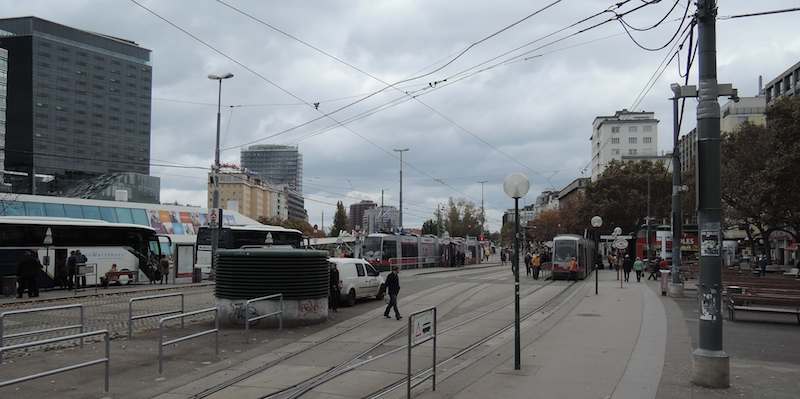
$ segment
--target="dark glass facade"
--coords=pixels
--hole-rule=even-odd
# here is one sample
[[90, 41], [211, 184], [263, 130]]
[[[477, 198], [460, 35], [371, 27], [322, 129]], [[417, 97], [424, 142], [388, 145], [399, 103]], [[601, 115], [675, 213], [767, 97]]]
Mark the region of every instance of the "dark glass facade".
[[241, 166], [246, 169], [256, 173], [263, 179], [272, 184], [278, 185], [285, 184], [298, 193], [302, 193], [303, 163], [302, 155], [297, 146], [275, 145], [255, 145], [242, 150], [241, 153]]
[[[0, 19], [0, 47], [8, 51], [8, 81], [6, 153], [5, 166], [7, 170], [56, 176], [56, 180], [64, 176], [72, 180], [119, 172], [130, 172], [149, 175], [152, 71], [150, 64], [150, 51], [130, 41], [71, 28], [34, 17]], [[29, 193], [33, 190], [29, 182], [15, 185], [14, 192]]]

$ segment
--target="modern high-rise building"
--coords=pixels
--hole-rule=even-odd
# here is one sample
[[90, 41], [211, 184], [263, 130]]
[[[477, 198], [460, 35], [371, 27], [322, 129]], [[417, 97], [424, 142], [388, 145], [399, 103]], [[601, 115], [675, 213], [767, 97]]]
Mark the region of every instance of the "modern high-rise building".
[[590, 138], [592, 158], [591, 162], [592, 180], [596, 180], [603, 172], [611, 160], [622, 160], [623, 156], [636, 157], [652, 157], [657, 155], [658, 133], [658, 126], [659, 120], [654, 118], [654, 112], [634, 112], [624, 109], [611, 116], [597, 116], [593, 122], [593, 130]]
[[[35, 17], [0, 18], [0, 47], [8, 51], [8, 80], [5, 169], [26, 177], [14, 183], [13, 190], [20, 193], [57, 194], [80, 182], [113, 173], [138, 173], [150, 185], [159, 183], [158, 178], [149, 176], [151, 121], [151, 98], [152, 68], [150, 64], [150, 51], [129, 40], [69, 27]], [[40, 188], [35, 175], [47, 175], [51, 177], [49, 184]]]
[[7, 80], [8, 54], [7, 50], [0, 48], [0, 192], [7, 192], [11, 188], [4, 183], [5, 136], [6, 132], [6, 108], [7, 86]]
[[286, 184], [295, 192], [302, 194], [303, 162], [303, 158], [297, 146], [277, 145], [254, 145], [241, 150], [241, 166], [260, 175], [262, 178], [273, 184]]
[[348, 220], [351, 228], [359, 231], [364, 228], [363, 224], [363, 220], [364, 212], [370, 209], [377, 207], [377, 205], [375, 202], [368, 200], [363, 200], [359, 202], [351, 204], [349, 208]]

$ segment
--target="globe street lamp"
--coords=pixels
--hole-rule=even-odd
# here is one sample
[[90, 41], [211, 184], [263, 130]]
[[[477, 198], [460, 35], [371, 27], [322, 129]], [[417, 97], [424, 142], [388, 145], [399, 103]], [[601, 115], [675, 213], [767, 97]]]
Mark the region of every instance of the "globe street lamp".
[[519, 243], [520, 233], [519, 212], [518, 203], [520, 198], [526, 195], [530, 187], [529, 179], [523, 173], [514, 173], [506, 177], [503, 184], [504, 192], [510, 197], [514, 199], [515, 218], [514, 219], [514, 242], [513, 240], [514, 253], [512, 261], [512, 265], [515, 282], [515, 365], [515, 370], [521, 370], [520, 353], [520, 306], [519, 283]]

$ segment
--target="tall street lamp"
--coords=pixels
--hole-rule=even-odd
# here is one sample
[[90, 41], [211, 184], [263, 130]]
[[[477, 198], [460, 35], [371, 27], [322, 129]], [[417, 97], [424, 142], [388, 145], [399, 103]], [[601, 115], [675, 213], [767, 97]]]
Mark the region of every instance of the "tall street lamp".
[[598, 270], [597, 272], [598, 266], [597, 257], [599, 253], [599, 238], [597, 234], [598, 229], [602, 226], [603, 222], [602, 218], [599, 216], [595, 216], [591, 218], [590, 224], [593, 228], [594, 232], [595, 250], [594, 259], [591, 260], [594, 265], [595, 283], [595, 290], [596, 296], [598, 293], [598, 287], [599, 283]]
[[208, 79], [214, 80], [218, 80], [218, 109], [216, 123], [215, 162], [212, 171], [212, 183], [213, 187], [212, 202], [213, 212], [217, 213], [217, 219], [211, 226], [212, 237], [211, 260], [211, 274], [215, 277], [216, 267], [216, 257], [219, 240], [219, 228], [222, 224], [222, 216], [218, 209], [220, 208], [219, 199], [218, 175], [220, 167], [220, 132], [221, 110], [221, 93], [222, 81], [233, 77], [233, 73], [226, 73], [221, 75], [208, 74]]
[[399, 205], [399, 227], [401, 234], [403, 230], [403, 203], [402, 205], [403, 199], [403, 153], [409, 151], [409, 148], [405, 148], [401, 149], [394, 149], [393, 151], [400, 153], [400, 182]]
[[519, 258], [519, 242], [520, 236], [519, 209], [518, 204], [520, 198], [526, 195], [530, 187], [529, 179], [523, 173], [514, 173], [506, 177], [503, 184], [504, 192], [510, 197], [514, 199], [515, 218], [514, 219], [515, 226], [513, 243], [514, 251], [512, 262], [512, 266], [514, 274], [515, 284], [515, 357], [514, 365], [516, 371], [521, 369], [520, 351], [520, 313]]

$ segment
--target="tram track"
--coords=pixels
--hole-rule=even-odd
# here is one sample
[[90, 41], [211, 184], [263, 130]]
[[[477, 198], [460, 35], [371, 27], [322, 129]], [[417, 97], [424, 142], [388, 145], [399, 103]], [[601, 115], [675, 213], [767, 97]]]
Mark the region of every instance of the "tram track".
[[[335, 334], [324, 338], [301, 350], [287, 354], [258, 367], [238, 375], [221, 383], [190, 396], [191, 399], [200, 399], [205, 398], [258, 374], [278, 365], [288, 360], [296, 357], [318, 348], [334, 340], [360, 328], [378, 318], [383, 316], [368, 318], [353, 325]], [[365, 356], [387, 342], [396, 338], [401, 332], [405, 331], [405, 327], [400, 327], [365, 350], [358, 353], [355, 359], [361, 358]], [[283, 392], [294, 388], [301, 384], [306, 383], [324, 374], [329, 373], [353, 361], [353, 357], [317, 375], [278, 392]], [[468, 300], [480, 292], [480, 284], [475, 284], [464, 292], [476, 291], [462, 298], [463, 294], [446, 299], [444, 303], [460, 299], [464, 302]]]
[[[405, 350], [408, 345], [401, 345], [366, 359], [363, 357], [394, 339], [398, 334], [407, 331], [404, 325], [399, 330], [348, 360], [343, 362], [332, 368], [292, 386], [262, 397], [261, 399], [292, 399], [299, 398], [315, 388], [366, 364], [379, 360]], [[441, 335], [492, 314], [512, 304], [514, 301], [507, 301], [502, 304], [481, 312], [440, 330], [437, 334]], [[527, 318], [539, 311], [571, 286], [570, 284], [558, 294], [527, 314]], [[536, 293], [543, 288], [551, 285], [554, 281], [550, 281], [531, 290], [524, 295], [523, 299]], [[507, 325], [497, 333], [473, 345], [478, 346], [508, 329]]]

